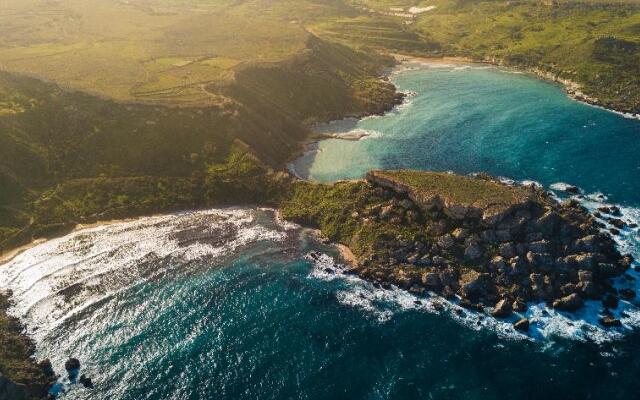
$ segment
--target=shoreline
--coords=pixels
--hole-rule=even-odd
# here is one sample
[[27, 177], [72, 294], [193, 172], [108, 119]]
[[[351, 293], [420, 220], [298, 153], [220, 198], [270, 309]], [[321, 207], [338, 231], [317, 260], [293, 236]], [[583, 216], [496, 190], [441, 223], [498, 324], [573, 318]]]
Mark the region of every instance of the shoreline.
[[[480, 60], [462, 56], [448, 56], [442, 57], [418, 56], [396, 53], [387, 53], [396, 60], [397, 65], [385, 72], [384, 77], [389, 78], [399, 65], [412, 62], [438, 64], [483, 64], [523, 73], [544, 81], [562, 85], [562, 89], [568, 98], [579, 103], [618, 115], [627, 119], [640, 120], [640, 113], [631, 113], [609, 108], [599, 103], [599, 99], [588, 96], [581, 91], [581, 85], [569, 79], [562, 79], [552, 73], [543, 71], [538, 68], [523, 68], [515, 66], [506, 65], [499, 59], [486, 59]], [[301, 150], [295, 153], [286, 164], [286, 171], [298, 179], [306, 181], [312, 181], [311, 179], [301, 176], [295, 168], [296, 161], [310, 153], [318, 152], [317, 148], [311, 147], [325, 140], [332, 139], [352, 141], [358, 141], [368, 135], [341, 135], [337, 133], [320, 133], [314, 131], [314, 126], [310, 126], [312, 133], [308, 138], [301, 142]], [[392, 111], [403, 102], [401, 101], [382, 113], [378, 113], [361, 116], [347, 116], [343, 118], [326, 122], [321, 125], [353, 118], [360, 119], [375, 115], [383, 115]]]
[[417, 56], [393, 53], [391, 54], [399, 63], [414, 62], [441, 63], [461, 63], [484, 64], [525, 73], [542, 80], [554, 83], [561, 84], [566, 95], [571, 99], [578, 102], [595, 108], [613, 113], [628, 119], [640, 120], [640, 113], [636, 113], [610, 108], [602, 104], [599, 99], [588, 95], [582, 92], [582, 85], [569, 79], [561, 78], [556, 74], [542, 70], [538, 67], [528, 68], [505, 64], [501, 59], [493, 58], [488, 58], [479, 60], [468, 57], [459, 56], [441, 57]]
[[341, 258], [350, 266], [354, 267], [358, 266], [358, 262], [357, 258], [349, 247], [345, 245], [336, 242], [335, 246], [336, 246], [340, 253]]
[[39, 245], [58, 238], [83, 230], [116, 224], [119, 223], [130, 222], [160, 214], [152, 214], [154, 215], [143, 216], [132, 218], [117, 219], [101, 221], [97, 221], [93, 223], [82, 224], [78, 224], [70, 231], [64, 234], [54, 236], [47, 238], [37, 238], [28, 243], [0, 254], [0, 269], [6, 264], [10, 262], [23, 253]]

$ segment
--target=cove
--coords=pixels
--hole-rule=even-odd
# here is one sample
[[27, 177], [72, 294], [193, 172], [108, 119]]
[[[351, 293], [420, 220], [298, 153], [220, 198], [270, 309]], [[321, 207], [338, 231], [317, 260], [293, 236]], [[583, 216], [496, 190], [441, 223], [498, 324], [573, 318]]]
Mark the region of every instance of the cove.
[[315, 241], [313, 236], [298, 227], [279, 222], [270, 210], [224, 209], [159, 216], [82, 230], [37, 246], [16, 257], [0, 270], [0, 286], [13, 290], [14, 312], [24, 320], [37, 344], [37, 358], [49, 357], [59, 374], [67, 357], [74, 356], [82, 360], [82, 372], [93, 378], [93, 390], [71, 385], [61, 399], [121, 400], [298, 399], [502, 399], [633, 398], [639, 389], [637, 350], [640, 340], [637, 330], [623, 337], [588, 326], [563, 323], [563, 319], [549, 318], [547, 337], [533, 340], [513, 333], [511, 325], [471, 312], [454, 312], [445, 304], [435, 309], [427, 298], [417, 305], [414, 297], [401, 290], [385, 290], [354, 277], [341, 275], [333, 260], [336, 251]]
[[575, 101], [567, 97], [560, 86], [523, 74], [486, 65], [476, 64], [413, 63], [403, 65], [393, 73], [392, 80], [401, 91], [412, 92], [406, 103], [387, 115], [340, 121], [318, 127], [318, 132], [345, 133], [363, 131], [371, 135], [357, 141], [335, 139], [321, 140], [312, 150], [296, 161], [292, 167], [300, 176], [323, 182], [362, 177], [370, 169], [394, 169], [405, 168], [455, 172], [464, 174], [481, 171], [518, 180], [535, 180], [547, 186], [557, 182], [564, 182], [579, 186], [588, 192], [603, 192], [613, 202], [629, 205], [640, 205], [640, 121], [631, 119]]

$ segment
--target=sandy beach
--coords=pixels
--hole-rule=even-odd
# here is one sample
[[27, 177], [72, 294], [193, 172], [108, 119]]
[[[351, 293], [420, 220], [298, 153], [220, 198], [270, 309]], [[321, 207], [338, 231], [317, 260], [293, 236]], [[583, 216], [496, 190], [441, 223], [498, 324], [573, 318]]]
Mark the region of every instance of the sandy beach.
[[[0, 254], [0, 267], [9, 262], [19, 255], [26, 251], [47, 241], [63, 235], [59, 235], [51, 238], [39, 238], [34, 240], [29, 243], [16, 248], [12, 249]], [[73, 230], [68, 233], [76, 232], [82, 230], [94, 228], [102, 226], [116, 224], [116, 223], [131, 222], [144, 217], [140, 217], [138, 218], [133, 218], [99, 221], [89, 224], [77, 224]]]

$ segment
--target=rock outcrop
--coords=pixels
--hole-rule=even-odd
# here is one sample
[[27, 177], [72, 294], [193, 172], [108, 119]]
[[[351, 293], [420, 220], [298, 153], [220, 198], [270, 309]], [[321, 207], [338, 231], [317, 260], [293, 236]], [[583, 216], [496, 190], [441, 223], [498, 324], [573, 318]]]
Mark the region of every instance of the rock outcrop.
[[539, 188], [506, 185], [485, 175], [471, 177], [411, 171], [372, 172], [367, 175], [368, 182], [383, 201], [357, 213], [357, 223], [401, 226], [414, 233], [412, 237], [401, 235], [370, 246], [362, 255], [355, 271], [365, 278], [383, 284], [394, 284], [418, 294], [430, 291], [450, 297], [459, 296], [463, 305], [473, 308], [489, 307], [495, 317], [507, 317], [514, 311], [524, 311], [528, 302], [544, 302], [562, 311], [570, 312], [580, 309], [586, 299], [601, 299], [605, 308], [617, 307], [617, 297], [636, 298], [633, 292], [617, 293], [610, 283], [610, 278], [622, 275], [632, 262], [619, 254], [610, 236], [600, 231], [595, 220], [584, 208], [574, 201], [559, 203]]

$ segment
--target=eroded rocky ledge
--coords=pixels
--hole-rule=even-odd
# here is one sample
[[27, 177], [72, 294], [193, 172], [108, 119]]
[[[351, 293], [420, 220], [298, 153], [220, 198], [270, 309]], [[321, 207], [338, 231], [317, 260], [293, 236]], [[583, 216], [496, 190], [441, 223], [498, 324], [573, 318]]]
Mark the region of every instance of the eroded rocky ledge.
[[[624, 274], [634, 260], [630, 257], [619, 254], [610, 235], [601, 232], [595, 219], [575, 201], [558, 202], [538, 187], [509, 186], [485, 175], [471, 177], [440, 173], [409, 171], [371, 171], [366, 182], [339, 183], [331, 186], [301, 183], [290, 202], [283, 206], [284, 215], [298, 222], [318, 227], [333, 240], [339, 241], [353, 249], [359, 263], [348, 271], [385, 287], [396, 285], [418, 295], [434, 292], [449, 298], [458, 298], [461, 305], [483, 312], [489, 308], [495, 317], [508, 317], [514, 312], [524, 312], [531, 302], [546, 302], [550, 307], [569, 312], [580, 309], [587, 299], [601, 301], [603, 306], [601, 324], [615, 327], [620, 324], [609, 311], [618, 307], [619, 298], [632, 299], [637, 295], [631, 290], [618, 290], [612, 286], [611, 279]], [[520, 320], [514, 327], [523, 330], [528, 329], [528, 321]]]

